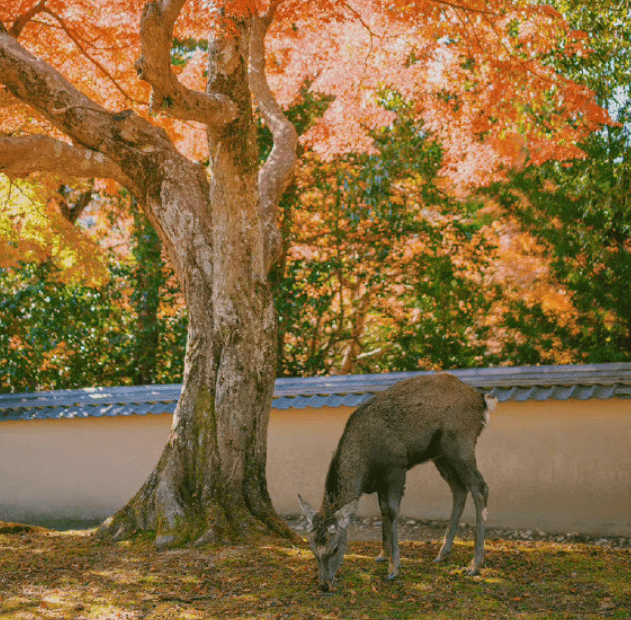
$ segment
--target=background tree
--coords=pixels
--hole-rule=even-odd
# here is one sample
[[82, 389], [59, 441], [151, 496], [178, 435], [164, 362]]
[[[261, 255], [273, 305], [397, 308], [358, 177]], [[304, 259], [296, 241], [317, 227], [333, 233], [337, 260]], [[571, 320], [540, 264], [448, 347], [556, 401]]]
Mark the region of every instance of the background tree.
[[[93, 187], [56, 186], [52, 178], [42, 184], [52, 190], [46, 195], [24, 184], [5, 185], [6, 194], [0, 221], [5, 223], [0, 243], [6, 243], [0, 274], [0, 390], [9, 392], [152, 383], [173, 383], [181, 381], [186, 334], [186, 314], [172, 269], [161, 255], [162, 246], [152, 227], [136, 208], [129, 213], [129, 196], [112, 196]], [[21, 222], [18, 231], [11, 223]]]
[[312, 153], [306, 153], [296, 175], [297, 192], [284, 202], [283, 223], [288, 254], [280, 264], [286, 267], [276, 293], [280, 331], [279, 372], [285, 375], [391, 371], [462, 367], [481, 361], [486, 330], [483, 319], [494, 296], [493, 287], [483, 283], [484, 272], [493, 255], [480, 229], [473, 203], [455, 200], [442, 190], [437, 176], [442, 164], [442, 149], [415, 119], [410, 107], [392, 92], [383, 104], [398, 114], [390, 127], [377, 131], [374, 140], [376, 154], [350, 154], [324, 163]]
[[[541, 59], [567, 30], [553, 10], [520, 2], [469, 0], [460, 4], [422, 0], [397, 0], [386, 5], [374, 0], [185, 2], [180, 0], [105, 3], [13, 0], [0, 6], [0, 74], [5, 102], [0, 141], [0, 170], [14, 178], [40, 170], [87, 178], [112, 178], [133, 195], [157, 231], [175, 269], [188, 308], [189, 326], [182, 395], [175, 413], [172, 433], [158, 465], [136, 496], [101, 529], [118, 538], [140, 529], [157, 531], [157, 544], [244, 538], [269, 531], [291, 535], [272, 509], [265, 481], [266, 431], [274, 382], [277, 322], [268, 276], [279, 255], [278, 202], [295, 168], [296, 133], [279, 106], [295, 99], [307, 79], [313, 91], [334, 98], [323, 117], [303, 137], [322, 156], [374, 149], [368, 132], [390, 123], [394, 114], [381, 106], [376, 94], [385, 88], [415, 102], [415, 111], [444, 144], [444, 172], [458, 189], [490, 179], [513, 161], [516, 127], [537, 152], [536, 163], [578, 153], [573, 142], [607, 119], [586, 89], [569, 81]], [[253, 110], [256, 104], [275, 141], [264, 165], [260, 165]], [[207, 48], [192, 51], [184, 69], [172, 60], [173, 39], [208, 39]], [[148, 99], [151, 120], [141, 116]]]
[[[574, 309], [550, 278], [544, 249], [514, 221], [502, 223], [503, 212], [470, 199], [455, 200], [441, 188], [442, 149], [414, 119], [408, 104], [391, 93], [386, 105], [398, 113], [394, 124], [375, 135], [376, 155], [349, 154], [324, 163], [310, 151], [304, 153], [291, 188], [282, 199], [283, 252], [271, 275], [279, 318], [278, 372], [287, 376], [347, 372], [379, 372], [511, 363], [567, 363], [581, 359], [570, 338], [577, 328]], [[63, 300], [77, 294], [74, 284], [59, 282], [53, 272], [26, 266], [19, 274], [7, 272], [5, 277], [6, 307], [14, 312], [10, 325], [29, 326], [31, 351], [27, 356], [17, 346], [4, 348], [6, 389], [15, 391], [106, 385], [181, 382], [186, 334], [186, 314], [166, 257], [160, 253], [161, 243], [144, 217], [133, 207], [131, 217], [124, 206], [133, 203], [128, 196], [110, 197], [100, 191], [80, 222], [108, 253], [109, 283], [91, 292], [92, 309], [84, 329], [80, 303], [68, 307]], [[302, 135], [329, 104], [303, 91], [303, 101], [289, 108], [287, 114]], [[50, 317], [75, 325], [83, 347], [58, 349], [59, 338]], [[534, 302], [546, 308], [530, 321], [520, 326], [506, 308], [531, 307]], [[46, 307], [23, 291], [27, 288], [46, 287]], [[272, 147], [271, 134], [262, 126], [259, 133], [263, 158]], [[92, 321], [93, 316], [113, 316], [121, 331], [113, 334], [110, 321]], [[55, 352], [54, 365], [31, 348]], [[81, 362], [83, 357], [98, 361], [99, 372]], [[55, 364], [62, 368], [72, 366], [74, 373], [54, 372]]]
[[160, 336], [159, 332], [158, 313], [160, 300], [159, 293], [165, 282], [164, 267], [162, 259], [162, 244], [152, 225], [134, 204], [132, 210], [134, 225], [132, 240], [132, 252], [135, 258], [135, 267], [133, 271], [134, 285], [133, 301], [138, 319], [134, 332], [136, 337], [134, 361], [135, 377], [134, 383], [140, 385], [154, 383], [156, 378], [157, 356]]
[[30, 264], [21, 269], [2, 272], [0, 280], [0, 389], [5, 392], [80, 387], [87, 385], [114, 385], [128, 383], [130, 346], [127, 334], [134, 324], [119, 302], [124, 291], [112, 281], [108, 290], [61, 282], [56, 277], [55, 268], [49, 264], [38, 266]]
[[[511, 184], [498, 187], [500, 201], [506, 212], [518, 218], [525, 230], [534, 235], [550, 257], [550, 274], [566, 291], [578, 315], [574, 325], [561, 324], [539, 303], [517, 303], [508, 317], [513, 326], [532, 335], [526, 348], [532, 362], [542, 361], [537, 349], [538, 343], [548, 344], [553, 336], [562, 338], [566, 349], [576, 349], [579, 359], [590, 362], [625, 361], [631, 359], [631, 302], [628, 293], [631, 282], [631, 146], [630, 136], [631, 106], [631, 15], [629, 2], [586, 3], [576, 0], [555, 2], [571, 24], [589, 35], [589, 50], [579, 56], [556, 55], [553, 61], [567, 76], [583, 83], [593, 90], [600, 105], [609, 109], [617, 123], [590, 134], [581, 145], [588, 157], [574, 160], [571, 165], [550, 162], [541, 167], [528, 167], [515, 177]], [[561, 40], [561, 48], [568, 43]]]

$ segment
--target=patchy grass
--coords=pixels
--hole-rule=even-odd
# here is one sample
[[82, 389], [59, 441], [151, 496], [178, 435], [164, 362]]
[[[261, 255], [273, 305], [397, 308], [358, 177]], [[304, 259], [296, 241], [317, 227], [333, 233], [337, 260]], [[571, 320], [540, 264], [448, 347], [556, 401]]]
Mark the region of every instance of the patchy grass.
[[343, 564], [337, 592], [326, 596], [316, 591], [315, 562], [306, 547], [296, 548], [275, 542], [256, 547], [222, 547], [188, 548], [158, 552], [147, 539], [114, 544], [95, 540], [89, 532], [34, 532], [0, 533], [0, 616], [4, 620], [189, 620], [380, 619], [445, 619], [506, 618], [522, 620], [631, 618], [631, 550], [545, 542], [488, 541], [485, 566], [480, 577], [467, 577], [463, 572], [473, 553], [472, 542], [457, 543], [451, 560], [439, 566], [430, 562], [438, 550], [438, 542], [402, 542], [403, 574], [395, 583], [384, 581], [385, 567], [372, 561], [379, 551], [377, 542], [354, 542]]

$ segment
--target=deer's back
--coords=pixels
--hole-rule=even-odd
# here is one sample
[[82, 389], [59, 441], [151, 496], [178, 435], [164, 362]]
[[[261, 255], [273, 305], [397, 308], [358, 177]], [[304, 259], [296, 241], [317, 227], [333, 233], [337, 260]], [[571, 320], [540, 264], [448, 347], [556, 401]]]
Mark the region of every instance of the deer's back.
[[380, 393], [357, 409], [348, 420], [341, 443], [348, 442], [347, 449], [352, 445], [376, 467], [398, 464], [409, 467], [437, 456], [441, 437], [448, 432], [464, 437], [474, 445], [485, 423], [484, 415], [486, 407], [484, 398], [475, 390], [447, 372], [434, 375], [420, 376], [401, 382], [384, 392]]

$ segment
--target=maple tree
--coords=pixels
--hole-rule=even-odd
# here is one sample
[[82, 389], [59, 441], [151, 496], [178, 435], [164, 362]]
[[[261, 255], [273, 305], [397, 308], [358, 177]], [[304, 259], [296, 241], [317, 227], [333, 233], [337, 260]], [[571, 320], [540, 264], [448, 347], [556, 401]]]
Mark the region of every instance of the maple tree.
[[[0, 77], [3, 112], [0, 122], [0, 171], [13, 179], [46, 172], [90, 179], [108, 179], [122, 185], [135, 198], [158, 233], [177, 274], [188, 309], [189, 326], [183, 386], [170, 437], [160, 461], [140, 491], [100, 531], [120, 539], [140, 529], [156, 531], [158, 545], [245, 538], [267, 531], [291, 535], [271, 506], [265, 478], [266, 432], [274, 381], [277, 323], [268, 277], [281, 248], [277, 206], [295, 168], [297, 136], [281, 107], [295, 100], [306, 82], [312, 91], [333, 99], [324, 114], [304, 135], [302, 141], [325, 159], [341, 153], [375, 152], [369, 132], [392, 122], [395, 114], [379, 104], [379, 94], [388, 89], [413, 102], [415, 111], [444, 145], [442, 177], [453, 193], [500, 176], [528, 156], [534, 163], [581, 154], [574, 143], [608, 118], [587, 89], [567, 79], [544, 60], [560, 36], [568, 40], [564, 54], [581, 53], [583, 42], [549, 6], [509, 0], [268, 0], [158, 0], [154, 1], [10, 0], [0, 6]], [[259, 162], [255, 109], [271, 132], [274, 144], [263, 164]]]
[[565, 349], [576, 351], [576, 359], [591, 362], [629, 361], [631, 354], [631, 310], [628, 293], [631, 275], [631, 225], [629, 205], [629, 192], [631, 185], [631, 15], [628, 2], [587, 3], [580, 0], [557, 0], [555, 4], [572, 25], [590, 34], [590, 54], [572, 57], [558, 56], [554, 62], [566, 75], [589, 86], [602, 106], [608, 108], [615, 122], [589, 135], [580, 146], [588, 156], [570, 163], [550, 162], [539, 168], [528, 167], [516, 174], [509, 184], [498, 186], [497, 193], [502, 208], [531, 235], [548, 258], [549, 278], [556, 280], [556, 288], [564, 291], [565, 305], [571, 304], [573, 317], [555, 317], [549, 304], [536, 296], [515, 305], [509, 317], [515, 327], [529, 334], [530, 360], [537, 362], [543, 358], [532, 346], [539, 341], [549, 352], [552, 341], [562, 339]]
[[[50, 183], [37, 184], [32, 182], [10, 182], [5, 178], [0, 178], [0, 191], [4, 198], [0, 216], [0, 269], [12, 268], [21, 263], [39, 263], [47, 261], [56, 267], [61, 282], [90, 282], [97, 286], [103, 284], [107, 278], [105, 264], [100, 260], [98, 248], [93, 239], [83, 234], [74, 224], [80, 213], [85, 207], [92, 193], [90, 189], [82, 188], [72, 189], [64, 185], [54, 186]], [[80, 263], [81, 271], [76, 268]]]

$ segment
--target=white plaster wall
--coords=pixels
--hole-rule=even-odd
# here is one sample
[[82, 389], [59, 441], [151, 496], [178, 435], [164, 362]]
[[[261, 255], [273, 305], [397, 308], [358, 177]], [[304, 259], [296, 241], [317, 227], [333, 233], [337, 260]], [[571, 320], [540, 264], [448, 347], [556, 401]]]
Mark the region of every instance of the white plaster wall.
[[[631, 400], [612, 399], [607, 401], [589, 400], [507, 402], [498, 404], [478, 442], [477, 450], [478, 466], [490, 488], [488, 525], [533, 528], [551, 531], [631, 535]], [[270, 427], [268, 478], [271, 494], [280, 513], [298, 512], [296, 496], [298, 492], [315, 506], [320, 506], [329, 461], [351, 410], [308, 409], [294, 412], [274, 412]], [[451, 497], [449, 489], [432, 464], [419, 465], [408, 473], [405, 495], [400, 515], [426, 519], [447, 519], [451, 509]], [[365, 497], [360, 504], [360, 514], [379, 514], [375, 496]], [[471, 522], [475, 519], [470, 498], [462, 520]]]
[[48, 519], [71, 519], [86, 520], [101, 519], [123, 506], [140, 487], [157, 461], [168, 436], [172, 415], [157, 415], [102, 418], [86, 418], [51, 420], [9, 421], [0, 422], [0, 520], [22, 521]]
[[[478, 465], [490, 488], [489, 525], [535, 528], [551, 531], [631, 535], [631, 400], [583, 401], [571, 400], [499, 404], [477, 445]], [[29, 521], [47, 519], [102, 519], [121, 507], [140, 487], [159, 458], [170, 429], [171, 415], [159, 415], [18, 422], [0, 422], [0, 520]], [[325, 409], [272, 410], [269, 434], [268, 463], [268, 486], [276, 508], [281, 514], [298, 513], [297, 492], [319, 507], [328, 465], [351, 408]], [[401, 515], [429, 519], [447, 519], [451, 506], [450, 491], [431, 464], [424, 464], [409, 472]], [[360, 514], [379, 514], [375, 497], [362, 498]], [[463, 520], [473, 520], [470, 500]]]

